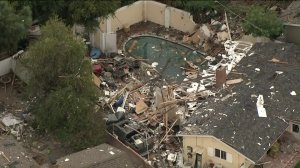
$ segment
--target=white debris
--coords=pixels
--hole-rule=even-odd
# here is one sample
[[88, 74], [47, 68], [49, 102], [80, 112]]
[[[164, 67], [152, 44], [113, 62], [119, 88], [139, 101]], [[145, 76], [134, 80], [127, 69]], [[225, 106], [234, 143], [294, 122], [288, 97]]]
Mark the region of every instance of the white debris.
[[205, 57], [205, 59], [209, 61], [214, 61], [215, 59], [215, 57], [209, 56]]
[[117, 110], [117, 112], [124, 112], [125, 114], [125, 109], [121, 107], [118, 107]]
[[293, 96], [296, 96], [296, 92], [294, 91], [293, 91], [289, 93]]
[[283, 73], [282, 71], [275, 71], [275, 73], [277, 73], [279, 75]]
[[106, 90], [104, 90], [105, 96], [109, 96], [110, 94], [110, 92]]
[[67, 158], [66, 157], [65, 162], [68, 162], [69, 160], [69, 158]]
[[137, 106], [134, 104], [130, 103], [128, 104], [130, 108], [135, 108]]
[[274, 86], [271, 86], [270, 89], [274, 89]]
[[8, 114], [2, 118], [2, 123], [7, 127], [16, 125], [21, 123], [22, 121], [17, 118], [10, 113]]
[[150, 72], [151, 71], [147, 71], [147, 75], [150, 76], [152, 76]]
[[253, 52], [248, 55], [251, 56], [255, 54], [254, 52]]
[[204, 25], [200, 27], [200, 30], [203, 34], [205, 39], [209, 39], [210, 38], [212, 34], [210, 30], [207, 25]]
[[158, 63], [156, 62], [154, 62], [150, 65], [155, 68], [157, 65], [158, 67]]
[[223, 24], [220, 29], [220, 31], [223, 31], [227, 29], [227, 26], [224, 24]]
[[175, 153], [176, 154], [170, 153], [167, 158], [168, 161], [175, 162], [176, 160], [177, 154]]
[[194, 82], [191, 84], [191, 88], [188, 88], [187, 91], [189, 93], [197, 91], [197, 89], [198, 87], [198, 91], [202, 91], [205, 90], [205, 86], [200, 84], [200, 85], [199, 87], [199, 83]]
[[212, 19], [211, 20], [211, 25], [215, 26], [216, 25], [220, 25], [222, 23], [216, 20]]
[[109, 151], [110, 154], [113, 155], [115, 154], [113, 151]]
[[193, 110], [192, 111], [197, 109], [197, 102], [189, 102], [188, 104], [187, 102], [188, 108], [189, 110]]
[[259, 72], [261, 70], [259, 68], [255, 68], [255, 71]]
[[257, 103], [256, 104], [259, 118], [260, 117], [267, 117], [266, 111], [267, 110], [263, 107], [264, 103], [263, 95], [259, 95], [257, 99]]

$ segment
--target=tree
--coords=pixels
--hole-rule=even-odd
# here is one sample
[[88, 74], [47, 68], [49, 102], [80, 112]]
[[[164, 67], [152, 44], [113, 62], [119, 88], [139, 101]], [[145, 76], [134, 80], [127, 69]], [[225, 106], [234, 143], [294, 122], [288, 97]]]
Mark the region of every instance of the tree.
[[20, 6], [25, 5], [29, 5], [33, 12], [33, 18], [38, 20], [42, 23], [44, 23], [50, 18], [56, 15], [64, 21], [67, 25], [72, 26], [75, 24], [79, 24], [84, 25], [89, 32], [93, 31], [99, 24], [98, 17], [106, 17], [111, 14], [113, 14], [116, 9], [120, 7], [120, 0], [103, 1], [101, 0], [71, 0], [73, 1], [67, 0], [44, 1], [38, 0], [24, 0], [22, 1], [17, 1]]
[[7, 1], [0, 1], [0, 31], [1, 29], [0, 38], [0, 52], [7, 51], [5, 52], [13, 51], [16, 49], [18, 42], [22, 39], [26, 37], [29, 26], [30, 28], [31, 22], [31, 12], [29, 7], [23, 7], [17, 10], [14, 7], [14, 6]]
[[37, 100], [31, 105], [31, 110], [35, 117], [35, 123], [42, 132], [46, 131], [60, 138], [65, 144], [77, 149], [81, 149], [101, 143], [104, 139], [105, 129], [103, 122], [102, 113], [95, 110], [95, 104], [99, 95], [99, 91], [92, 82], [92, 69], [89, 61], [85, 59], [86, 49], [83, 42], [76, 39], [72, 34], [70, 28], [66, 27], [63, 22], [56, 18], [49, 20], [42, 28], [42, 35], [38, 41], [29, 46], [28, 53], [26, 57], [22, 60], [32, 74], [31, 80], [28, 86], [30, 95], [35, 96]]
[[[191, 13], [193, 16], [194, 21], [198, 23], [203, 23], [210, 22], [211, 18], [212, 18], [216, 17], [220, 15], [220, 11], [221, 9], [223, 13], [223, 8], [219, 7], [221, 6], [213, 0], [195, 0], [191, 1], [187, 0], [174, 0], [170, 2], [167, 3], [171, 3], [174, 7], [185, 10]], [[225, 0], [219, 0], [222, 2]]]
[[252, 34], [255, 36], [265, 36], [270, 38], [274, 38], [279, 37], [282, 32], [283, 26], [282, 22], [276, 15], [273, 11], [268, 10], [263, 7], [258, 6], [254, 6], [247, 12], [245, 20], [242, 24], [242, 26], [243, 30], [247, 33]]

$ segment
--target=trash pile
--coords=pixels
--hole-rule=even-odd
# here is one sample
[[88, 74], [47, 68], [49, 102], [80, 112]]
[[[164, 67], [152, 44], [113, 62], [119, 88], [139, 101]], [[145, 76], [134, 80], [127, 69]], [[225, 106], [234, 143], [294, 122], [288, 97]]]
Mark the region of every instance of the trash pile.
[[[180, 130], [180, 126], [201, 106], [201, 101], [210, 96], [214, 96], [219, 89], [223, 88], [226, 84], [226, 77], [251, 48], [252, 44], [243, 42], [233, 41], [227, 41], [224, 43], [226, 54], [219, 54], [215, 56], [206, 56], [205, 66], [200, 67], [193, 64], [193, 62], [185, 60], [185, 78], [182, 83], [170, 84], [165, 81], [160, 75], [155, 68], [156, 63], [146, 63], [141, 59], [131, 58], [126, 52], [120, 51], [105, 57], [100, 55], [97, 59], [91, 59], [93, 64], [95, 84], [103, 90], [103, 96], [99, 98], [99, 104], [108, 112], [105, 118], [108, 131], [124, 143], [146, 158], [153, 165], [158, 167], [165, 166], [174, 166], [182, 163], [181, 150], [181, 144], [180, 139], [174, 135]], [[239, 83], [238, 79], [227, 83], [228, 84]], [[148, 74], [151, 73], [151, 78]]]

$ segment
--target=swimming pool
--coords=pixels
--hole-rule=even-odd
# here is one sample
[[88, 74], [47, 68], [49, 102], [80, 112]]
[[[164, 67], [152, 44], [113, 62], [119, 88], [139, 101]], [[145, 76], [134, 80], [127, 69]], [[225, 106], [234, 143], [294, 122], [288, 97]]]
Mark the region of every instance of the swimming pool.
[[185, 60], [191, 61], [196, 65], [201, 68], [201, 65], [206, 61], [204, 56], [205, 54], [190, 47], [182, 44], [176, 43], [160, 37], [147, 35], [136, 36], [131, 38], [125, 43], [124, 48], [125, 52], [131, 56], [137, 58], [141, 58], [146, 60], [144, 61], [151, 65], [157, 65], [156, 70], [167, 80], [171, 80], [182, 81], [185, 77], [184, 72]]

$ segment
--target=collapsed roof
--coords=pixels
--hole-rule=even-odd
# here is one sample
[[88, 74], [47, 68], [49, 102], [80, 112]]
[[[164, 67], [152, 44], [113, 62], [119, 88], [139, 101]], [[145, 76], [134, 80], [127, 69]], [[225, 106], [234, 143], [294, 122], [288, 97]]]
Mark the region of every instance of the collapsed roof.
[[[244, 57], [227, 78], [231, 79], [242, 78], [243, 82], [223, 90], [215, 97], [210, 98], [203, 102], [200, 107], [190, 118], [183, 127], [179, 135], [212, 135], [229, 145], [253, 161], [258, 162], [271, 146], [282, 134], [287, 129], [289, 120], [295, 120], [300, 121], [300, 70], [300, 61], [299, 50], [295, 45], [282, 43], [268, 42], [270, 43], [263, 43], [255, 44], [249, 52], [247, 57]], [[262, 117], [258, 110], [257, 104], [259, 95], [264, 99], [263, 107], [266, 111], [266, 117]]]

